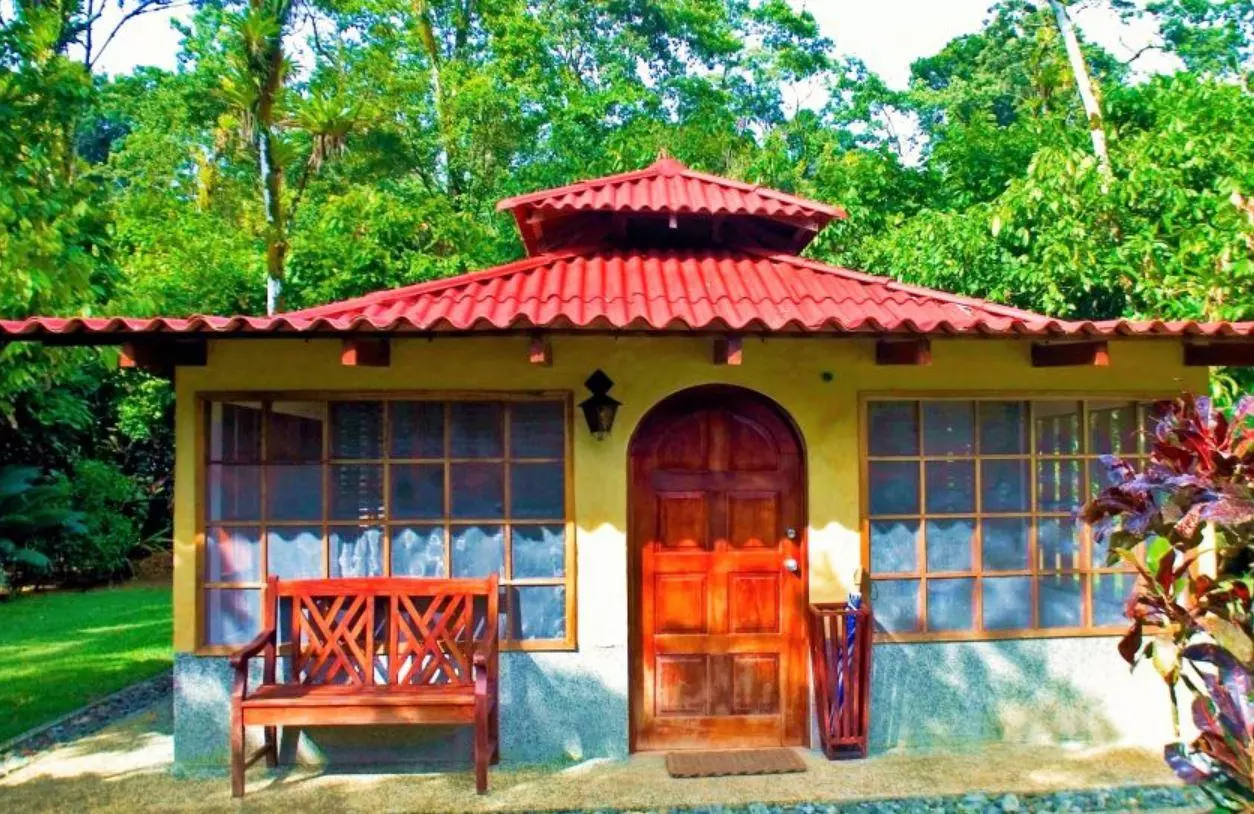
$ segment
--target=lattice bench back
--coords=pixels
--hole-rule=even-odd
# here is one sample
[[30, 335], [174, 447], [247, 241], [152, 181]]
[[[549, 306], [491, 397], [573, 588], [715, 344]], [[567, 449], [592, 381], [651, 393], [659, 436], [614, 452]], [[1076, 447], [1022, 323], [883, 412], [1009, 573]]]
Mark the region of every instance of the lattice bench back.
[[488, 647], [496, 635], [499, 604], [497, 576], [484, 579], [364, 578], [283, 581], [271, 579], [264, 602], [267, 625], [279, 617], [288, 631], [278, 631], [291, 649], [288, 683], [378, 686], [385, 685], [405, 688], [473, 685], [473, 664], [475, 649]]

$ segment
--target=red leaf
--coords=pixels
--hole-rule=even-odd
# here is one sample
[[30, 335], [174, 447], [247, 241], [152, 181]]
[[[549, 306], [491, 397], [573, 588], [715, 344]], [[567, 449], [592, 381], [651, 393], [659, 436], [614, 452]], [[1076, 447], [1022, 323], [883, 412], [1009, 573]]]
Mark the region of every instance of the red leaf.
[[1140, 622], [1135, 622], [1121, 639], [1118, 645], [1118, 651], [1128, 664], [1135, 664], [1136, 657], [1141, 648], [1143, 636], [1142, 635], [1142, 626]]
[[1160, 587], [1165, 591], [1169, 591], [1174, 581], [1174, 565], [1176, 552], [1173, 548], [1164, 553], [1159, 563], [1156, 576], [1156, 580]]

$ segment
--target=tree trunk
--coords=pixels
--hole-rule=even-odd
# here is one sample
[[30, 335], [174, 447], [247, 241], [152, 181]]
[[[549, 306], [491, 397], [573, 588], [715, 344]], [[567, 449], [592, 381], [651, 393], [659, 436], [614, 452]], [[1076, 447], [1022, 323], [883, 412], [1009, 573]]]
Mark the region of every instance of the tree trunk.
[[[414, 0], [412, 8], [417, 22], [418, 34], [430, 63], [432, 95], [439, 141], [443, 155], [446, 190], [457, 206], [462, 191], [457, 150], [447, 95], [442, 76], [444, 57], [439, 44], [427, 0]], [[455, 50], [454, 57], [458, 56], [458, 49], [464, 49], [472, 6], [468, 1], [464, 6], [459, 6], [456, 13], [456, 27], [454, 33]]]
[[282, 204], [282, 169], [276, 164], [273, 154], [273, 136], [269, 123], [258, 122], [257, 143], [264, 209], [267, 224], [266, 237], [267, 283], [267, 315], [272, 315], [282, 308], [282, 287], [284, 276], [287, 245], [285, 215]]
[[[288, 225], [283, 202], [283, 169], [275, 152], [276, 104], [283, 85], [283, 37], [286, 30], [291, 4], [286, 2], [278, 9], [278, 33], [265, 43], [265, 52], [254, 68], [260, 75], [256, 77], [259, 89], [254, 111], [259, 178], [262, 191], [263, 209], [266, 220], [267, 314], [271, 315], [283, 308], [282, 289], [285, 273]], [[258, 0], [253, 0], [254, 6], [258, 5]]]
[[1076, 34], [1074, 24], [1061, 0], [1048, 0], [1064, 42], [1068, 58], [1085, 110], [1093, 146], [1093, 150], [1103, 174], [1109, 176], [1111, 169], [1101, 108]]

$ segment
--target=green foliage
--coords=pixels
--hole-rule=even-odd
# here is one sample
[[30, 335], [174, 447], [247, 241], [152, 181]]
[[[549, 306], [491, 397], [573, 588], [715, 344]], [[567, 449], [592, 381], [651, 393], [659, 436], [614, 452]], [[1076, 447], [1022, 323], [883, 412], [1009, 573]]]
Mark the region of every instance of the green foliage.
[[[870, 139], [877, 152], [834, 149], [821, 156], [815, 176], [820, 197], [850, 202], [851, 222], [830, 230], [813, 249], [817, 256], [914, 282], [1070, 318], [1250, 319], [1254, 314], [1254, 134], [1244, 123], [1254, 119], [1254, 96], [1237, 84], [1190, 72], [1134, 84], [1127, 81], [1124, 69], [1099, 50], [1089, 47], [1087, 58], [1103, 90], [1114, 177], [1108, 181], [1094, 162], [1073, 81], [1047, 11], [1029, 3], [1001, 3], [985, 31], [955, 40], [938, 55], [915, 62], [910, 91], [891, 94], [859, 75], [854, 90], [832, 104], [837, 110], [853, 107], [855, 119], [879, 108], [917, 117], [926, 139], [921, 165], [908, 167], [894, 157], [895, 140], [881, 128]], [[1217, 392], [1238, 392], [1243, 381], [1221, 373]], [[870, 229], [857, 225], [860, 218], [871, 218]]]
[[133, 379], [117, 403], [117, 427], [120, 434], [127, 439], [137, 442], [157, 441], [173, 404], [173, 393], [170, 384], [164, 380], [141, 374]]
[[1254, 3], [1249, 0], [1155, 0], [1148, 4], [1148, 9], [1162, 20], [1164, 38], [1168, 48], [1179, 56], [1192, 71], [1230, 76], [1246, 74], [1247, 80], [1254, 54]]
[[99, 354], [116, 356], [116, 352], [84, 351], [86, 364], [75, 377], [63, 377], [58, 387], [29, 393], [15, 403], [12, 424], [0, 423], [0, 460], [25, 462], [31, 471], [70, 472], [70, 478], [52, 474], [48, 479], [81, 518], [82, 534], [60, 532], [43, 535], [31, 546], [47, 559], [46, 579], [60, 582], [93, 583], [129, 572], [125, 557], [142, 555], [167, 540], [170, 518], [172, 451], [170, 424], [172, 394], [168, 382], [131, 371], [105, 372]]
[[4, 285], [0, 287], [0, 316], [18, 316], [31, 312], [81, 308], [103, 293], [102, 281], [109, 269], [98, 261], [107, 237], [103, 225], [108, 202], [75, 151], [78, 122], [92, 104], [93, 83], [85, 68], [58, 51], [67, 22], [57, 5], [21, 4], [19, 15], [0, 29], [0, 269], [4, 270]]
[[430, 196], [422, 185], [411, 180], [373, 185], [354, 185], [325, 199], [310, 217], [318, 220], [301, 226], [305, 236], [292, 253], [290, 267], [293, 294], [289, 304], [318, 304], [406, 283], [439, 278], [488, 266], [497, 259], [487, 251], [492, 245], [491, 232], [482, 220], [454, 208], [448, 198]]
[[54, 540], [83, 532], [82, 516], [71, 509], [69, 491], [63, 480], [42, 478], [38, 469], [28, 467], [0, 466], [0, 589], [8, 590], [45, 579], [53, 572], [53, 561], [46, 550]]
[[101, 460], [81, 459], [75, 463], [72, 476], [68, 478], [68, 491], [74, 507], [82, 519], [82, 528], [75, 533], [61, 536], [48, 551], [54, 573], [62, 584], [93, 584], [129, 574], [130, 555], [137, 550], [149, 550], [142, 545], [140, 520], [146, 512], [147, 495], [141, 486], [118, 466]]

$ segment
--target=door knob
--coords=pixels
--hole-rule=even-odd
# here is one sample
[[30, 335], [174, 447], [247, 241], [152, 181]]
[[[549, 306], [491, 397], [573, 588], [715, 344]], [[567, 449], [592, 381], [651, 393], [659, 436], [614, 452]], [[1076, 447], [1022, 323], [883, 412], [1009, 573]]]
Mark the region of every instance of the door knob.
[[798, 560], [792, 557], [784, 559], [783, 564], [784, 569], [793, 574], [798, 575], [800, 574], [800, 566]]

